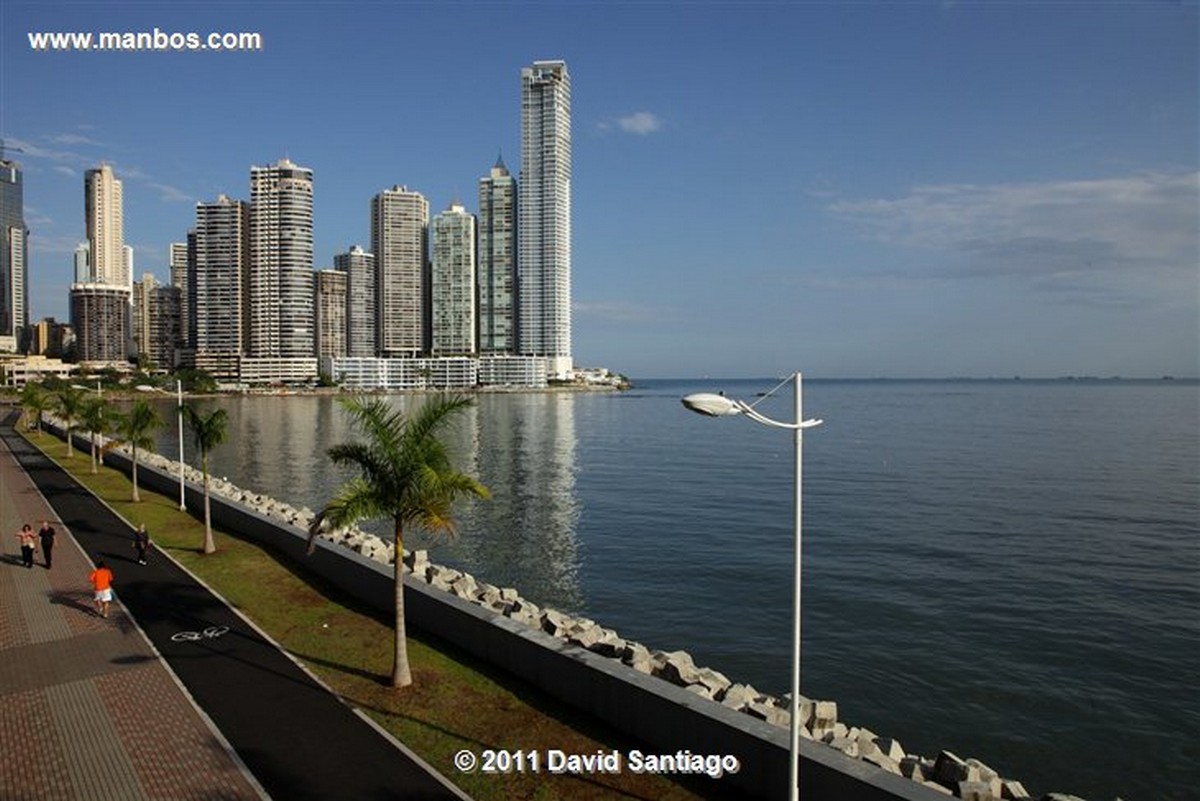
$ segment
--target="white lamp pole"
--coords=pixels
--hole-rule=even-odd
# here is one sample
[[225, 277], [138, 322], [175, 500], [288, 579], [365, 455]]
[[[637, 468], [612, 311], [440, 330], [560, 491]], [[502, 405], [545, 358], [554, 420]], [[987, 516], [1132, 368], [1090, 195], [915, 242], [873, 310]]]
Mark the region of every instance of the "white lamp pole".
[[180, 491], [179, 508], [182, 512], [186, 510], [185, 499], [184, 456], [184, 432], [183, 409], [183, 400], [181, 384], [181, 380], [177, 379], [177, 401], [178, 435], [179, 455], [178, 459], [179, 467], [179, 487]]
[[[750, 404], [718, 394], [700, 393], [684, 397], [681, 402], [690, 410], [709, 416], [721, 416], [742, 414], [761, 424], [793, 431], [795, 460], [794, 481], [794, 545], [792, 669], [789, 770], [789, 800], [796, 801], [799, 797], [799, 713], [801, 654], [801, 589], [802, 567], [802, 442], [803, 430], [821, 424], [822, 420], [816, 419], [804, 420], [802, 412], [802, 374], [798, 371], [790, 378], [794, 383], [794, 422], [789, 423], [778, 421], [761, 414]], [[763, 396], [768, 397], [786, 381]]]

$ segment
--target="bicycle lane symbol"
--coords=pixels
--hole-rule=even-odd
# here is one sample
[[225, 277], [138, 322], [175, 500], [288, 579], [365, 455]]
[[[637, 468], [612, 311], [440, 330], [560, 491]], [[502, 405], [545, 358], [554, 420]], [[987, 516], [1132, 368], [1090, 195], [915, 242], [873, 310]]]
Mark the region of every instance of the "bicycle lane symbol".
[[211, 626], [199, 632], [195, 631], [181, 631], [172, 635], [170, 639], [174, 642], [194, 642], [206, 639], [216, 639], [229, 632], [229, 626]]

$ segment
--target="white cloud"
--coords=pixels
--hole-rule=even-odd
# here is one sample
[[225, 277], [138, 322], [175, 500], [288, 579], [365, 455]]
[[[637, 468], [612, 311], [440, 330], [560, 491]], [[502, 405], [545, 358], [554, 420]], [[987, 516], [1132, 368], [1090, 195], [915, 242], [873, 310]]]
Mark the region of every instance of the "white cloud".
[[950, 184], [915, 187], [903, 198], [841, 201], [828, 206], [830, 212], [859, 226], [871, 237], [888, 244], [949, 252], [957, 255], [951, 274], [1036, 276], [1061, 281], [1064, 276], [1133, 271], [1195, 271], [1199, 239], [1197, 211], [1200, 206], [1200, 173], [1167, 174], [1154, 172], [1112, 179], [984, 185]]
[[654, 114], [647, 111], [640, 111], [617, 120], [618, 125], [622, 131], [644, 136], [661, 130], [663, 121]]
[[99, 146], [102, 144], [88, 137], [77, 134], [66, 133], [50, 136], [48, 140], [56, 144], [69, 145], [90, 145]]
[[182, 190], [170, 185], [152, 182], [148, 182], [148, 186], [160, 192], [160, 200], [167, 202], [178, 202], [189, 203], [194, 202], [194, 198], [187, 194]]
[[53, 167], [53, 171], [72, 178], [76, 177], [76, 171], [70, 167], [63, 165], [57, 165]]

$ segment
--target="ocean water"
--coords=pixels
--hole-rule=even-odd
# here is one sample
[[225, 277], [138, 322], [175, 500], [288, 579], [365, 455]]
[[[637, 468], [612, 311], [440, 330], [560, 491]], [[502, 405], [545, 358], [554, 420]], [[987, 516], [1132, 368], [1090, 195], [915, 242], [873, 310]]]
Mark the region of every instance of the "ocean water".
[[[1194, 381], [806, 381], [805, 416], [825, 419], [804, 436], [803, 628], [802, 692], [839, 703], [840, 719], [898, 739], [909, 751], [931, 756], [943, 748], [980, 759], [1038, 794], [1057, 790], [1095, 799], [1185, 799], [1200, 794], [1200, 385]], [[493, 499], [461, 506], [459, 537], [452, 543], [429, 543], [433, 560], [461, 568], [543, 604], [588, 616], [652, 648], [688, 650], [702, 664], [777, 695], [790, 688], [793, 453], [790, 434], [738, 418], [709, 419], [685, 411], [678, 398], [692, 392], [717, 390], [752, 401], [774, 381], [645, 381], [621, 394], [484, 394], [448, 437], [458, 464], [491, 487]], [[324, 451], [352, 434], [334, 398], [289, 396], [223, 398], [231, 417], [231, 437], [211, 457], [214, 475], [316, 510], [347, 475], [331, 467]], [[776, 418], [791, 419], [791, 388], [786, 386], [758, 407]], [[175, 432], [162, 431], [159, 452], [176, 456]]]

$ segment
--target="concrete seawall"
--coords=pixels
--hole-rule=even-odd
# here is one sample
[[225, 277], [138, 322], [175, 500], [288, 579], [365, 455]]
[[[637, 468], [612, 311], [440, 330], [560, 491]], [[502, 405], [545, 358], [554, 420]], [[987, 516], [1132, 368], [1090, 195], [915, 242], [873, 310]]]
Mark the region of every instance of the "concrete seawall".
[[[744, 714], [598, 654], [418, 580], [410, 574], [405, 576], [407, 623], [444, 640], [604, 722], [641, 744], [646, 753], [732, 754], [740, 761], [740, 770], [713, 781], [754, 798], [786, 799], [788, 778], [788, 730]], [[238, 533], [290, 557], [345, 592], [389, 615], [392, 609], [392, 567], [320, 538], [312, 556], [305, 556], [307, 532], [215, 493], [209, 495], [214, 525]], [[807, 798], [918, 801], [946, 798], [946, 790], [920, 784], [818, 742], [801, 740], [801, 790]], [[179, 475], [138, 461], [139, 485], [147, 490], [178, 498]], [[198, 514], [203, 507], [203, 487], [197, 483], [185, 482], [187, 508]], [[105, 453], [105, 462], [129, 475], [132, 460], [118, 449]], [[86, 454], [87, 438], [76, 434], [75, 442]]]

